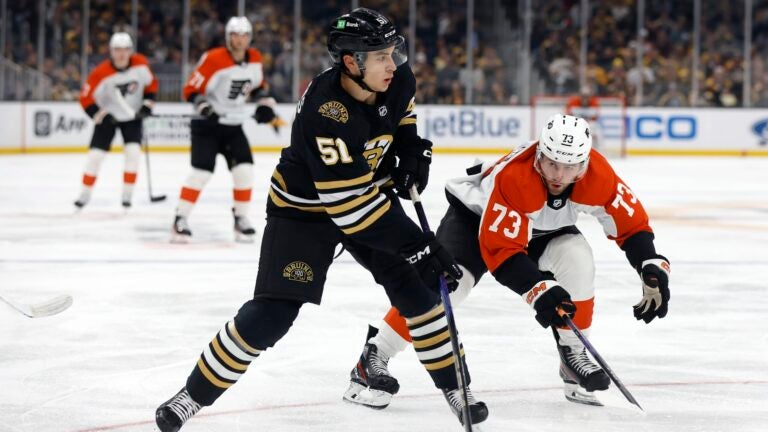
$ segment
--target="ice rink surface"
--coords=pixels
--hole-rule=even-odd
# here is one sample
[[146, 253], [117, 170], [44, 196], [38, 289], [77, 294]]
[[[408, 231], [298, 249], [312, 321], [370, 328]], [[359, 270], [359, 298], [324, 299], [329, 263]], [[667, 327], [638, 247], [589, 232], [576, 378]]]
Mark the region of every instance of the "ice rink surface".
[[[74, 296], [74, 306], [57, 316], [31, 320], [0, 304], [0, 432], [153, 431], [155, 408], [180, 389], [205, 344], [253, 293], [260, 244], [234, 244], [230, 211], [231, 179], [222, 160], [189, 221], [195, 237], [190, 245], [169, 245], [169, 231], [179, 189], [188, 172], [187, 154], [152, 154], [154, 194], [168, 194], [167, 202], [149, 204], [143, 162], [132, 209], [126, 214], [119, 205], [123, 155], [112, 152], [103, 165], [92, 202], [78, 215], [74, 211], [85, 154], [0, 156], [0, 293], [29, 304], [64, 293]], [[527, 304], [487, 275], [456, 312], [473, 380], [472, 391], [489, 405], [490, 416], [482, 431], [651, 431], [765, 431], [768, 423], [768, 275], [768, 158], [630, 158], [613, 162], [617, 170], [649, 211], [658, 249], [672, 264], [670, 315], [649, 325], [635, 321], [630, 307], [640, 299], [640, 282], [616, 245], [604, 237], [596, 220], [586, 217], [578, 223], [594, 249], [597, 267], [595, 316], [591, 341], [647, 411], [637, 411], [614, 389], [598, 394], [606, 407], [576, 405], [564, 399], [557, 372], [558, 360], [551, 333], [537, 325]], [[462, 431], [410, 348], [392, 361], [391, 370], [400, 381], [401, 390], [387, 410], [376, 411], [346, 404], [340, 400], [364, 341], [367, 323], [377, 323], [389, 305], [382, 289], [345, 253], [332, 265], [321, 307], [306, 305], [288, 336], [252, 363], [247, 375], [214, 404], [189, 421], [183, 432], [288, 431]], [[447, 206], [441, 186], [445, 179], [460, 175], [475, 157], [436, 154], [424, 201], [434, 229]], [[256, 155], [252, 218], [262, 232], [267, 184], [278, 154]]]

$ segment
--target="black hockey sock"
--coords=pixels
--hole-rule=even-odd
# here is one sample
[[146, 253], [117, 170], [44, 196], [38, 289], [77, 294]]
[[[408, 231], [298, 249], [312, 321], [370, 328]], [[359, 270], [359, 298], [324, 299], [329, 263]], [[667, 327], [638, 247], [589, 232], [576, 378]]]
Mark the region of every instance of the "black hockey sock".
[[[436, 386], [441, 389], [457, 389], [458, 385], [454, 364], [455, 360], [452, 351], [450, 334], [444, 308], [442, 303], [426, 313], [417, 317], [406, 318], [406, 322], [413, 341], [414, 348], [420, 361], [427, 370]], [[459, 342], [459, 346], [468, 385], [470, 380], [463, 349], [463, 345]]]
[[261, 350], [249, 346], [243, 339], [236, 328], [234, 320], [227, 323], [221, 331], [215, 336], [204, 350], [187, 381], [186, 387], [193, 400], [204, 406], [210, 405], [240, 378], [247, 369], [252, 360], [259, 356]]

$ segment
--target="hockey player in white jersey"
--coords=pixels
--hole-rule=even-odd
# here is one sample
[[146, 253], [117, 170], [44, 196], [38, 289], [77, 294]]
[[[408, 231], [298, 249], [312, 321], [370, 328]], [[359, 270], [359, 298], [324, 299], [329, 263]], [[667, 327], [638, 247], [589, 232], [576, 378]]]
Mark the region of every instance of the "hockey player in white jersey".
[[94, 120], [95, 125], [82, 180], [82, 192], [74, 203], [77, 208], [83, 208], [90, 200], [102, 161], [110, 149], [116, 130], [120, 129], [124, 143], [125, 160], [121, 201], [124, 208], [130, 207], [140, 159], [140, 144], [142, 136], [142, 120], [151, 114], [158, 88], [158, 82], [151, 70], [147, 59], [142, 55], [134, 52], [133, 42], [129, 34], [124, 32], [117, 32], [109, 39], [110, 58], [103, 61], [92, 71], [81, 91], [80, 102], [84, 110]]
[[[253, 27], [246, 17], [232, 17], [227, 23], [225, 29], [226, 47], [216, 47], [204, 53], [183, 89], [184, 98], [193, 104], [199, 117], [191, 121], [191, 170], [182, 187], [172, 227], [172, 242], [187, 243], [192, 234], [188, 222], [188, 218], [201, 192], [213, 174], [217, 155], [223, 154], [233, 177], [233, 202], [234, 232], [237, 241], [252, 242], [256, 232], [248, 218], [253, 179], [253, 161], [250, 146], [242, 128], [242, 123], [253, 115], [258, 123], [269, 124], [276, 128], [285, 124], [274, 112], [275, 100], [267, 96], [268, 86], [264, 76], [261, 53], [250, 46]], [[249, 111], [246, 104], [251, 99], [258, 99], [255, 113]]]
[[[450, 205], [437, 231], [437, 238], [456, 258], [463, 272], [450, 297], [455, 304], [460, 303], [486, 272], [490, 271], [497, 281], [521, 296], [531, 306], [540, 325], [552, 329], [561, 361], [559, 370], [567, 400], [583, 404], [602, 405], [592, 391], [608, 389], [610, 381], [606, 373], [587, 356], [584, 345], [559, 317], [557, 308], [567, 311], [583, 333], [588, 334], [591, 327], [595, 294], [595, 267], [591, 248], [575, 224], [580, 213], [594, 215], [602, 225], [606, 235], [624, 251], [631, 266], [639, 275], [642, 297], [632, 310], [636, 319], [647, 322], [667, 316], [670, 266], [668, 260], [656, 252], [648, 216], [639, 200], [602, 155], [593, 149], [589, 122], [577, 117], [557, 114], [547, 120], [538, 141], [520, 147], [496, 161], [479, 164], [468, 169], [467, 176], [448, 180], [445, 193]], [[389, 359], [407, 347], [411, 339], [397, 309], [391, 308], [378, 329], [371, 326], [365, 348], [352, 372], [345, 400], [377, 408], [386, 408], [400, 384], [388, 371]]]

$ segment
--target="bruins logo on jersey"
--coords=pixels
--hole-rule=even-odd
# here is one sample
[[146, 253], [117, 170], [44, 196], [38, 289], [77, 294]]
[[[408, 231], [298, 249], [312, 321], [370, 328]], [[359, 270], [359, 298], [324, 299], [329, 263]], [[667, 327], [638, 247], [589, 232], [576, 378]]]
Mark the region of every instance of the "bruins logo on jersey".
[[346, 123], [349, 119], [349, 115], [347, 109], [344, 105], [339, 102], [335, 101], [330, 101], [325, 103], [319, 108], [318, 112], [323, 116], [331, 119], [341, 123]]
[[313, 271], [309, 265], [301, 261], [294, 261], [287, 265], [283, 270], [283, 277], [291, 281], [306, 283], [312, 282], [314, 280], [314, 276]]

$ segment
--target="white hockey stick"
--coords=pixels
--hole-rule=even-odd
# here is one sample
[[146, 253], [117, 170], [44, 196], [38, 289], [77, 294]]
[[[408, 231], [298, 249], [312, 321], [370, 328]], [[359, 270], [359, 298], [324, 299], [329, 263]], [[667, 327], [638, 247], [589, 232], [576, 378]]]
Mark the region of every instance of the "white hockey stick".
[[21, 303], [8, 299], [5, 295], [0, 293], [0, 301], [8, 305], [8, 306], [30, 318], [39, 318], [57, 314], [64, 311], [71, 306], [73, 302], [73, 298], [68, 295], [61, 295], [46, 301], [35, 304], [27, 304]]
[[130, 106], [127, 102], [118, 88], [115, 88], [113, 100], [122, 108], [125, 113], [129, 114], [130, 118], [134, 118], [136, 114], [134, 110]]

